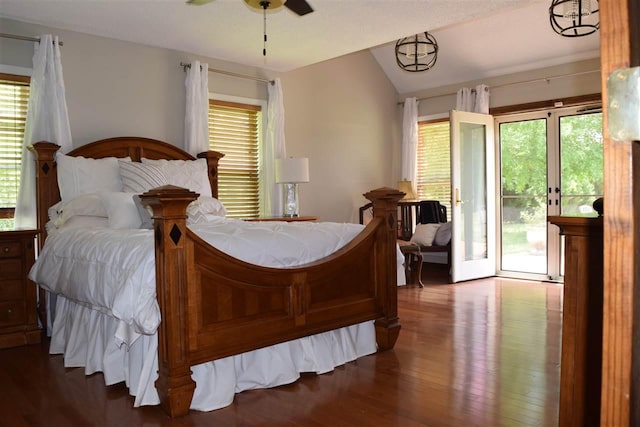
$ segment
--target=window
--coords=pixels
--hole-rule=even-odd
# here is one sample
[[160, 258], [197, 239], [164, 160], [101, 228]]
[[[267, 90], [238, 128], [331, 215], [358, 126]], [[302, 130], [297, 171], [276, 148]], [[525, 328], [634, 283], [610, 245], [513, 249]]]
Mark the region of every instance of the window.
[[450, 156], [450, 132], [449, 120], [444, 121], [423, 121], [418, 123], [417, 173], [416, 184], [419, 200], [436, 200], [447, 207], [447, 213], [450, 220], [451, 212]]
[[261, 106], [222, 101], [210, 100], [209, 115], [209, 133], [210, 149], [222, 152], [226, 155], [221, 159], [218, 172], [219, 176], [219, 199], [225, 206], [227, 210], [227, 216], [239, 218], [258, 217], [260, 204], [259, 189], [259, 142], [261, 115]]
[[0, 73], [0, 228], [12, 228], [14, 214], [19, 188], [22, 149], [27, 112], [28, 101], [30, 89], [29, 84], [30, 80], [29, 76], [22, 76]]

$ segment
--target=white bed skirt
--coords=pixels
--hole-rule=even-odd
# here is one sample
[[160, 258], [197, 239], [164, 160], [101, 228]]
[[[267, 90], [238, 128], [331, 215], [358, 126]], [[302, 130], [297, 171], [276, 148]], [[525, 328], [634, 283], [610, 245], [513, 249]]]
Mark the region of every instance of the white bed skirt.
[[[296, 381], [302, 372], [326, 373], [343, 364], [376, 352], [375, 332], [372, 320], [359, 324], [271, 346], [192, 367], [192, 378], [197, 383], [190, 409], [209, 411], [225, 407], [231, 404], [236, 393], [246, 390], [279, 386]], [[159, 404], [159, 399], [154, 383], [157, 378], [157, 335], [141, 335], [128, 344], [114, 337], [123, 335], [122, 324], [112, 316], [75, 303], [58, 295], [49, 354], [64, 354], [64, 367], [84, 367], [87, 375], [102, 371], [106, 386], [125, 381], [131, 395], [135, 397], [134, 406]]]

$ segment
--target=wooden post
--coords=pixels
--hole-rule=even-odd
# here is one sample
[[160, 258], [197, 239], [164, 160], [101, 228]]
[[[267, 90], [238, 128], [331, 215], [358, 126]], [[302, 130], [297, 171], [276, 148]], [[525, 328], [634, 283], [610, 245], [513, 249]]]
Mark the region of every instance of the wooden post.
[[36, 165], [35, 175], [36, 181], [36, 193], [40, 199], [37, 203], [38, 206], [46, 208], [37, 210], [37, 227], [39, 231], [38, 239], [38, 249], [42, 249], [46, 236], [46, 224], [48, 220], [48, 213], [47, 208], [52, 206], [60, 200], [60, 195], [57, 183], [57, 174], [53, 172], [56, 167], [55, 160], [55, 155], [61, 146], [50, 142], [40, 141], [29, 146], [28, 149], [33, 152]]
[[379, 350], [385, 350], [393, 348], [398, 337], [401, 326], [399, 322], [397, 310], [397, 253], [396, 249], [397, 241], [397, 208], [398, 202], [405, 194], [393, 188], [380, 188], [367, 193], [363, 196], [373, 203], [373, 210], [374, 220], [378, 219], [382, 220], [384, 225], [378, 237], [382, 242], [381, 251], [376, 253], [376, 263], [384, 263], [384, 266], [380, 266], [380, 270], [384, 276], [380, 278], [378, 291], [382, 295], [382, 300], [384, 317], [375, 320], [376, 337]]
[[188, 354], [187, 283], [186, 258], [188, 249], [186, 245], [186, 209], [189, 203], [197, 198], [198, 194], [183, 188], [168, 185], [151, 190], [140, 197], [144, 205], [152, 206], [153, 212], [155, 239], [156, 274], [156, 290], [162, 318], [158, 331], [158, 353], [159, 377], [155, 384], [164, 410], [172, 417], [188, 414], [196, 383], [192, 380]]
[[561, 370], [560, 386], [559, 427], [595, 427], [600, 425], [600, 396], [602, 365], [603, 262], [603, 217], [596, 218], [549, 216], [549, 222], [558, 226], [565, 237], [565, 269], [563, 294]]
[[218, 167], [219, 161], [225, 154], [215, 151], [207, 151], [197, 155], [198, 158], [202, 158], [206, 159], [207, 163], [208, 176], [210, 184], [212, 191], [212, 195], [214, 198], [218, 198]]

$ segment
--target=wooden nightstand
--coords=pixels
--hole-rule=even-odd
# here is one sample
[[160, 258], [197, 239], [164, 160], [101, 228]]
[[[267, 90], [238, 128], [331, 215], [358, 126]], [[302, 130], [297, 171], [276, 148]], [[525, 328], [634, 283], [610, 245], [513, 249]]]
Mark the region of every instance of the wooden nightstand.
[[29, 271], [35, 260], [35, 237], [38, 232], [37, 230], [12, 230], [8, 231], [0, 231], [0, 348], [4, 348], [36, 343], [40, 342], [41, 332], [37, 323], [36, 300], [36, 285], [27, 278]]
[[317, 221], [317, 217], [311, 216], [300, 216], [296, 217], [269, 217], [249, 218], [244, 220], [253, 222], [260, 221], [279, 221], [292, 222], [313, 221]]

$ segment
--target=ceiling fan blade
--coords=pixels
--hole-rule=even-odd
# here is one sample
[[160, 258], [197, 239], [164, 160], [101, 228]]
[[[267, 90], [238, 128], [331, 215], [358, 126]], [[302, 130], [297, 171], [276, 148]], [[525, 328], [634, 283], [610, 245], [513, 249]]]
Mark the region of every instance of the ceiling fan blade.
[[284, 5], [293, 12], [301, 16], [305, 15], [309, 13], [313, 12], [313, 8], [304, 0], [286, 0]]
[[187, 0], [186, 2], [187, 4], [196, 5], [203, 5], [211, 2], [215, 0]]

